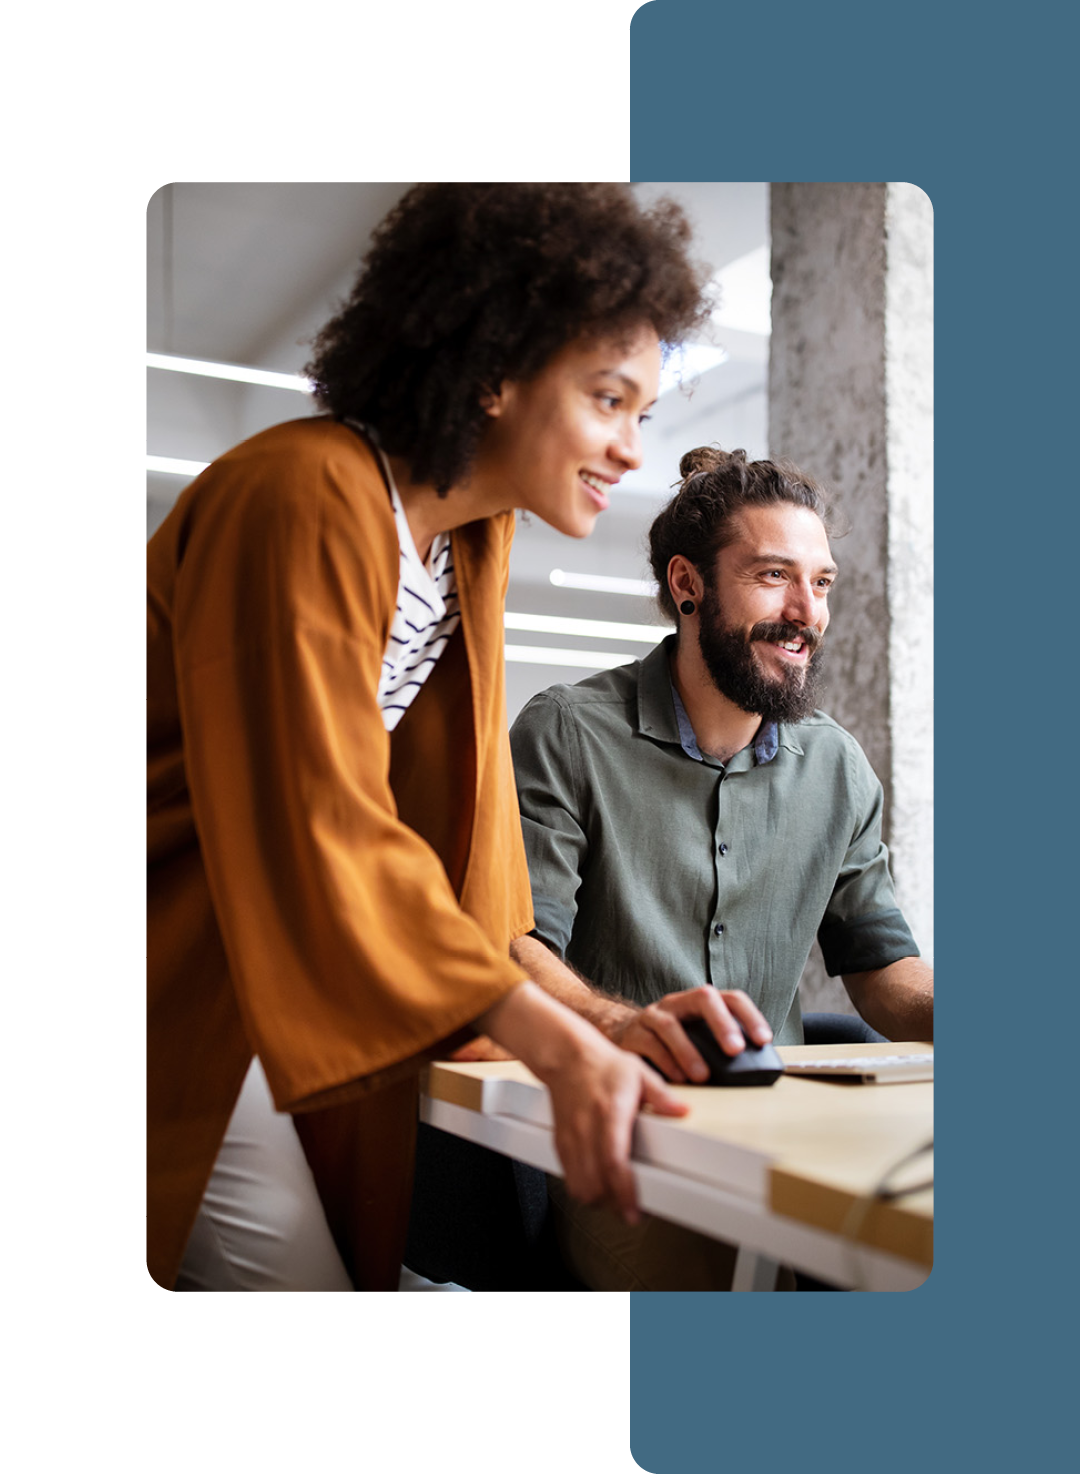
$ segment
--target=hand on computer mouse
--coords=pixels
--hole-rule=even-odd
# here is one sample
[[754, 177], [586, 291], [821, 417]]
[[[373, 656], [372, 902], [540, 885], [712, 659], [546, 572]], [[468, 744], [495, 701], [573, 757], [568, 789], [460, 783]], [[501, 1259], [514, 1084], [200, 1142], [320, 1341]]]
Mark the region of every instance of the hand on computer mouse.
[[602, 1027], [612, 1041], [646, 1058], [672, 1083], [708, 1083], [709, 1069], [686, 1028], [691, 1020], [704, 1024], [713, 1048], [730, 1056], [741, 1054], [747, 1046], [760, 1046], [772, 1041], [771, 1027], [751, 999], [742, 990], [721, 990], [708, 986], [668, 994], [642, 1010], [620, 1005], [621, 1019]]
[[783, 1072], [783, 1063], [771, 1042], [757, 1045], [744, 1033], [745, 1048], [732, 1056], [721, 1049], [704, 1020], [699, 1017], [682, 1020], [684, 1030], [706, 1063], [709, 1073], [708, 1080], [691, 1082], [717, 1086], [765, 1086], [773, 1084]]

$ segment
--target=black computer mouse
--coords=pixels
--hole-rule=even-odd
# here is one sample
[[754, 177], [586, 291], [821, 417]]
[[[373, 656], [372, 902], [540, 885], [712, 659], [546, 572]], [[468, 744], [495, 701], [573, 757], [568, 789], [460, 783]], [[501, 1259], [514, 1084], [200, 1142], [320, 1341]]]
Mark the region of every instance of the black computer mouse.
[[746, 1046], [738, 1055], [730, 1056], [724, 1052], [705, 1020], [699, 1017], [681, 1018], [682, 1027], [710, 1069], [709, 1079], [702, 1082], [692, 1081], [688, 1083], [732, 1087], [773, 1085], [783, 1072], [783, 1063], [772, 1044], [757, 1045], [742, 1031]]

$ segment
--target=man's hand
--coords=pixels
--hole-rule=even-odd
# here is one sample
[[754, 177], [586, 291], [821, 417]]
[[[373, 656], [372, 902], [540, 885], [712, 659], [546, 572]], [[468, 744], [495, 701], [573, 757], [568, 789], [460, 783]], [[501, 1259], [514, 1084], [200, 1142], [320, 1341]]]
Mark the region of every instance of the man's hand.
[[684, 1116], [690, 1108], [676, 1098], [641, 1060], [615, 1047], [591, 1025], [529, 982], [522, 983], [475, 1022], [478, 1026], [522, 1060], [549, 1089], [552, 1102], [556, 1145], [569, 1193], [584, 1203], [612, 1207], [631, 1224], [639, 1220], [633, 1175], [629, 1163], [633, 1125], [640, 1108], [646, 1105], [663, 1115]]
[[729, 1055], [736, 1055], [746, 1047], [738, 1024], [743, 1025], [753, 1041], [761, 1045], [772, 1040], [772, 1031], [764, 1017], [746, 994], [740, 990], [720, 990], [705, 986], [666, 995], [655, 1003], [637, 1011], [609, 1036], [620, 1047], [645, 1057], [657, 1065], [672, 1083], [708, 1079], [708, 1067], [682, 1028], [680, 1019], [698, 1017], [705, 1020], [723, 1050]]
[[545, 992], [588, 1021], [611, 1040], [639, 1011], [637, 1005], [598, 991], [536, 938], [526, 935], [512, 941], [510, 947], [511, 956]]
[[586, 1019], [614, 1043], [655, 1063], [674, 1084], [708, 1079], [708, 1068], [678, 1022], [681, 1017], [694, 1016], [704, 1018], [726, 1054], [738, 1054], [744, 1047], [739, 1021], [758, 1045], [768, 1042], [774, 1037], [766, 1020], [746, 994], [739, 990], [723, 991], [707, 986], [666, 995], [656, 1003], [645, 1008], [599, 993], [536, 939], [526, 935], [511, 943], [512, 956], [546, 992]]

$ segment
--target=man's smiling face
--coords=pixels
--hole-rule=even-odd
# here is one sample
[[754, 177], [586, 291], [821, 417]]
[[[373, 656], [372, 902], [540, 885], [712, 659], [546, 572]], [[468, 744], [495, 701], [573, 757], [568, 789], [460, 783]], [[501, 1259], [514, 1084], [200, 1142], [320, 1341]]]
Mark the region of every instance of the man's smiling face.
[[702, 655], [717, 689], [741, 709], [767, 720], [797, 722], [814, 710], [822, 638], [829, 621], [828, 594], [836, 575], [824, 526], [817, 513], [787, 502], [761, 507], [744, 507], [734, 518], [736, 537], [718, 552], [714, 571], [700, 604], [699, 638]]

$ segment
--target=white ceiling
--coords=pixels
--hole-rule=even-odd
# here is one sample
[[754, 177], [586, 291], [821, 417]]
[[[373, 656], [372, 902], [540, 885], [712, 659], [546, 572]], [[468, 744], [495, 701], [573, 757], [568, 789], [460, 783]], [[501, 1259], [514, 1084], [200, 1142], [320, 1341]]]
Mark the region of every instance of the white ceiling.
[[[405, 189], [406, 184], [175, 184], [158, 191], [148, 209], [148, 350], [298, 374], [309, 355], [310, 339], [348, 291], [372, 229]], [[720, 328], [717, 335], [729, 358], [688, 386], [665, 393], [645, 430], [645, 464], [621, 482], [618, 496], [590, 539], [580, 542], [562, 537], [535, 520], [518, 525], [507, 610], [656, 623], [651, 600], [554, 588], [548, 579], [551, 568], [644, 578], [644, 538], [650, 521], [667, 496], [683, 451], [709, 441], [744, 446], [752, 456], [767, 454], [766, 389], [768, 338], [760, 333]], [[269, 424], [311, 412], [310, 401], [302, 394], [148, 369], [148, 453], [204, 462]], [[689, 184], [635, 186], [646, 200], [665, 193], [681, 200], [695, 227], [697, 254], [716, 271], [768, 244], [768, 186], [764, 184]], [[580, 680], [588, 669], [511, 661], [508, 665], [508, 701], [511, 719], [533, 692], [561, 680]], [[640, 643], [513, 632], [513, 644], [619, 651], [634, 659], [649, 647]], [[148, 473], [148, 529], [152, 531], [186, 482], [182, 477]]]

